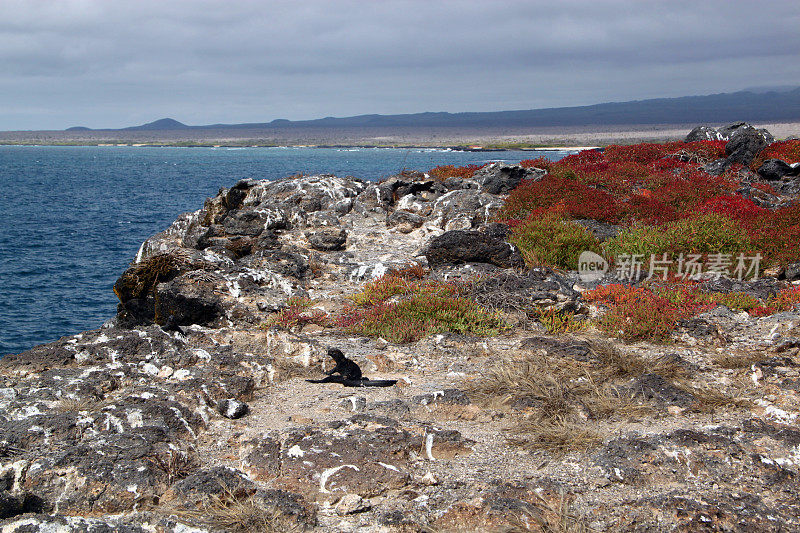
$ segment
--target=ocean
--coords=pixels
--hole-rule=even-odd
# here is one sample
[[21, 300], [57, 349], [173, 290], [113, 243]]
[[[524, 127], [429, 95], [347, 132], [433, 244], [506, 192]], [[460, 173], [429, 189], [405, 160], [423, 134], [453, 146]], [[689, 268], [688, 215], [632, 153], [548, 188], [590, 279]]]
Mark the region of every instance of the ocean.
[[325, 173], [375, 180], [398, 173], [401, 169], [427, 170], [439, 164], [462, 165], [500, 160], [514, 162], [543, 156], [557, 160], [567, 152], [466, 152], [422, 149], [218, 148], [0, 146], [0, 212], [4, 216], [0, 230], [0, 356], [19, 352], [60, 337], [99, 327], [116, 313], [117, 300], [111, 289], [145, 239], [167, 227], [180, 213], [200, 209], [205, 198], [243, 178], [274, 179], [300, 173], [306, 174]]

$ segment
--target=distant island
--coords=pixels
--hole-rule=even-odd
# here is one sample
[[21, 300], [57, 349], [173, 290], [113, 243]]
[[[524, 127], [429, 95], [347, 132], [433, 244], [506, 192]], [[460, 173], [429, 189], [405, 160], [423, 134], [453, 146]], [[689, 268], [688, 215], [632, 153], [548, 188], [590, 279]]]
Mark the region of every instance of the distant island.
[[140, 125], [114, 129], [93, 129], [83, 126], [74, 126], [62, 131], [32, 131], [0, 132], [0, 144], [73, 144], [77, 145], [132, 144], [171, 146], [400, 146], [478, 147], [493, 149], [611, 143], [678, 138], [687, 124], [704, 123], [714, 125], [740, 120], [763, 124], [800, 122], [800, 88], [777, 87], [709, 95], [653, 99], [558, 108], [485, 112], [431, 112], [389, 115], [369, 114], [347, 117], [328, 117], [310, 120], [275, 119], [270, 122], [190, 126], [170, 117]]

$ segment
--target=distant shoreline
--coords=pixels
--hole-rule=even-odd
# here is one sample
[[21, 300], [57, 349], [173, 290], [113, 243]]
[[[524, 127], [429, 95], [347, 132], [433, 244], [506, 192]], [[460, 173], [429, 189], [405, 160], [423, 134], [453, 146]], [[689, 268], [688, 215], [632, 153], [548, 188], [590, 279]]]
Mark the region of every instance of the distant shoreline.
[[300, 148], [323, 149], [369, 149], [418, 150], [431, 150], [469, 152], [546, 151], [575, 151], [597, 149], [601, 146], [546, 146], [485, 148], [481, 147], [447, 146], [432, 146], [428, 145], [412, 146], [345, 145], [250, 145], [244, 146], [236, 144], [208, 144], [204, 143], [192, 144], [164, 143], [153, 144], [133, 143], [23, 143], [0, 141], [0, 147], [6, 146], [29, 147], [111, 147], [116, 148], [120, 147], [141, 148], [225, 148], [229, 149], [262, 148], [278, 148], [295, 149]]
[[[430, 149], [471, 151], [546, 150], [572, 150], [620, 144], [625, 145], [646, 142], [659, 143], [682, 140], [696, 124], [645, 124], [640, 125], [515, 128], [490, 127], [478, 128], [361, 127], [336, 129], [332, 128], [260, 129], [231, 131], [226, 129], [197, 131], [171, 130], [125, 132], [104, 130], [80, 131], [26, 131], [0, 132], [0, 145], [81, 146], [126, 146], [232, 148], [259, 147], [307, 147], [342, 149], [363, 148]], [[800, 134], [800, 122], [786, 123], [753, 123], [757, 128], [766, 128], [779, 140]]]

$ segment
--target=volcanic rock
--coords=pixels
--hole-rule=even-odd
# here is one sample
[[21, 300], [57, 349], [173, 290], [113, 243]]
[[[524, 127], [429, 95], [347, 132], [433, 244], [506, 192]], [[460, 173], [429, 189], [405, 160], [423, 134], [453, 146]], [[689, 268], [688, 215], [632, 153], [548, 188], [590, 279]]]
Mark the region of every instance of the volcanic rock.
[[430, 265], [469, 263], [472, 262], [493, 264], [505, 268], [519, 268], [524, 266], [524, 261], [515, 246], [493, 235], [476, 231], [452, 230], [434, 238], [427, 246], [424, 253]]
[[544, 177], [546, 173], [544, 169], [522, 167], [518, 165], [510, 165], [502, 163], [492, 163], [476, 171], [472, 178], [479, 183], [485, 192], [492, 194], [498, 194], [507, 193], [516, 188], [523, 179], [534, 181], [538, 181]]

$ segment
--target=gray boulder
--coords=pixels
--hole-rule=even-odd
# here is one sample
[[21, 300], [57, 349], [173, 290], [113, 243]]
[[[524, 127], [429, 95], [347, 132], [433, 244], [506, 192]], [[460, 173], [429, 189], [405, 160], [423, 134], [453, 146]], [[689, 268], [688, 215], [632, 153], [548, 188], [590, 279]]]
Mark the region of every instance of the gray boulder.
[[432, 224], [445, 230], [470, 229], [487, 223], [502, 208], [502, 200], [494, 195], [474, 189], [464, 189], [449, 192], [434, 200], [431, 212], [428, 217]]
[[385, 206], [390, 206], [395, 205], [398, 200], [410, 194], [416, 196], [425, 201], [430, 201], [447, 191], [446, 187], [439, 181], [425, 178], [425, 173], [406, 171], [391, 177], [377, 185], [377, 196], [381, 204]]
[[306, 232], [305, 236], [312, 248], [321, 251], [334, 251], [344, 249], [347, 238], [347, 234], [346, 230], [338, 228], [325, 228]]
[[419, 215], [408, 211], [396, 210], [387, 218], [386, 225], [390, 228], [395, 228], [402, 233], [409, 233], [415, 229], [421, 227], [425, 219]]

